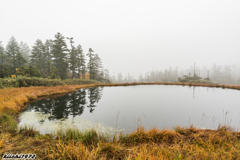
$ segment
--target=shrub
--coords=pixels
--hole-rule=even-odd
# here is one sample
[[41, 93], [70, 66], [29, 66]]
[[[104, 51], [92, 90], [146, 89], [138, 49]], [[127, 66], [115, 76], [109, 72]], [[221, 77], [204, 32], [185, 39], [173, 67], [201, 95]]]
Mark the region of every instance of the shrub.
[[78, 79], [70, 79], [66, 80], [56, 79], [40, 78], [36, 77], [19, 77], [15, 79], [11, 78], [0, 78], [0, 88], [4, 88], [19, 87], [39, 86], [49, 86], [66, 85], [75, 85], [88, 84], [92, 84], [99, 83], [99, 82], [94, 80]]

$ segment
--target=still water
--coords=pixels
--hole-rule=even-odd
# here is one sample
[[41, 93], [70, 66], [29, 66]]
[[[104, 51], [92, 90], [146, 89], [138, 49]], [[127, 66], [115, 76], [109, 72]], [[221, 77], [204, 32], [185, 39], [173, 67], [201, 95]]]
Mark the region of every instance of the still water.
[[20, 121], [19, 126], [32, 126], [41, 133], [52, 133], [58, 129], [75, 128], [83, 130], [90, 128], [94, 128], [102, 132], [115, 132], [122, 131], [126, 133], [136, 129], [138, 125], [143, 125], [147, 129], [154, 127], [171, 129], [177, 125], [184, 126], [189, 126], [192, 124], [197, 127], [204, 128], [216, 129], [219, 124], [227, 123], [236, 128], [240, 127], [240, 91], [234, 90], [217, 88], [197, 87], [182, 86], [166, 85], [139, 85], [135, 86], [93, 88], [83, 89], [76, 91], [72, 94], [67, 94], [63, 96], [52, 99], [43, 99], [32, 103], [28, 105], [24, 112], [22, 112], [19, 118]]

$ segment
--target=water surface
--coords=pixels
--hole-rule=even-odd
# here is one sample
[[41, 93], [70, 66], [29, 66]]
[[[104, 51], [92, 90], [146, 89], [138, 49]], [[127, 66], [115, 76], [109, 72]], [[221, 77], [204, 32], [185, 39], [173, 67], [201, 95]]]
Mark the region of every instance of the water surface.
[[29, 104], [23, 113], [21, 113], [19, 126], [26, 125], [33, 126], [42, 133], [50, 133], [58, 129], [63, 129], [73, 127], [83, 130], [90, 128], [96, 128], [103, 132], [112, 132], [123, 130], [127, 133], [136, 129], [138, 125], [143, 125], [148, 129], [154, 127], [171, 129], [177, 125], [184, 126], [188, 126], [192, 124], [200, 128], [207, 128], [216, 129], [220, 123], [227, 123], [237, 128], [240, 123], [240, 91], [234, 90], [217, 88], [197, 87], [182, 86], [166, 85], [138, 85], [136, 86], [126, 86], [82, 89], [71, 94], [67, 94], [63, 96], [52, 99], [43, 99]]

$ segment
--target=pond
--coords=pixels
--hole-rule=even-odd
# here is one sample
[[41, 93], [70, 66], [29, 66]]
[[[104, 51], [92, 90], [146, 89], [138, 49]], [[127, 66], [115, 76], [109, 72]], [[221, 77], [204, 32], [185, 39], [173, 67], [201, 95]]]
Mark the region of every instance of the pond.
[[128, 133], [136, 129], [139, 125], [143, 125], [147, 129], [154, 127], [162, 129], [165, 128], [172, 129], [178, 125], [183, 126], [189, 126], [192, 124], [197, 127], [202, 128], [216, 129], [219, 124], [228, 124], [238, 129], [240, 122], [240, 92], [236, 90], [218, 88], [196, 87], [168, 85], [138, 85], [136, 86], [102, 87], [83, 89], [76, 91], [72, 94], [68, 94], [51, 99], [43, 99], [29, 104], [25, 110], [20, 115], [19, 119], [20, 121], [19, 126], [32, 126], [42, 134], [55, 132], [57, 129], [76, 128], [83, 130], [90, 128], [94, 128], [102, 132], [108, 132], [112, 133], [122, 131]]

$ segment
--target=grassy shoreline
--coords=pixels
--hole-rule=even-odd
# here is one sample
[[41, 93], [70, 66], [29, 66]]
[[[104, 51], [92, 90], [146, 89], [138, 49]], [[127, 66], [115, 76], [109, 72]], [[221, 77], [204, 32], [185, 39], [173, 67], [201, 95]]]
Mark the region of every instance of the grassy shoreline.
[[126, 135], [120, 134], [118, 139], [106, 140], [103, 135], [99, 135], [96, 131], [90, 130], [84, 133], [77, 131], [71, 130], [67, 133], [63, 133], [55, 135], [41, 135], [36, 131], [28, 127], [17, 130], [17, 118], [19, 113], [32, 101], [51, 96], [57, 96], [73, 92], [78, 89], [90, 87], [102, 87], [106, 86], [110, 87], [119, 86], [144, 85], [171, 85], [194, 86], [225, 88], [240, 90], [240, 86], [212, 84], [180, 83], [126, 83], [122, 84], [98, 84], [76, 85], [69, 85], [50, 87], [33, 87], [11, 88], [0, 89], [0, 157], [5, 153], [36, 153], [38, 158], [53, 159], [128, 159], [220, 159], [237, 159], [240, 155], [240, 133], [232, 130], [224, 125], [217, 130], [203, 130], [192, 127], [186, 128], [177, 126], [174, 130], [162, 130], [155, 128], [146, 131], [143, 127], [139, 127], [136, 131]]

